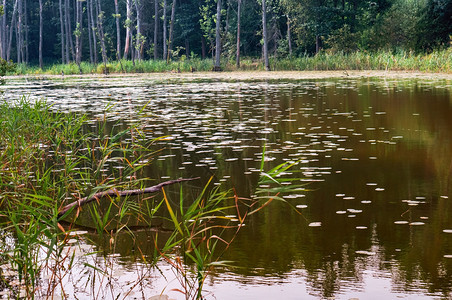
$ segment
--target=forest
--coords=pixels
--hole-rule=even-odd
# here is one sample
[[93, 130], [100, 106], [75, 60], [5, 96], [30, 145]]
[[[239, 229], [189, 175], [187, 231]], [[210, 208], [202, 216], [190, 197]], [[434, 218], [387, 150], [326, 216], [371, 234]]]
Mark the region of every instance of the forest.
[[219, 67], [220, 59], [233, 60], [240, 64], [240, 57], [263, 58], [267, 69], [269, 58], [285, 58], [320, 53], [346, 53], [386, 51], [411, 51], [415, 53], [426, 53], [451, 47], [452, 31], [452, 1], [447, 0], [200, 0], [3, 0], [0, 21], [0, 57], [21, 64], [40, 66], [52, 64], [89, 62], [95, 64], [115, 60], [181, 60], [196, 58], [211, 58], [215, 63], [215, 67]]

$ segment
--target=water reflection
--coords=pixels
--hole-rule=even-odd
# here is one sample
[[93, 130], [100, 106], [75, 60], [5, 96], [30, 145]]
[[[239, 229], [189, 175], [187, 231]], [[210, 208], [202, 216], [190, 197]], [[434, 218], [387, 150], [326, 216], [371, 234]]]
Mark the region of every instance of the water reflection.
[[[30, 98], [45, 97], [56, 109], [86, 112], [93, 116], [93, 120], [106, 118], [115, 126], [134, 125], [140, 134], [137, 138], [150, 140], [165, 136], [154, 144], [163, 150], [146, 170], [144, 176], [160, 180], [169, 178], [201, 176], [204, 182], [211, 176], [215, 176], [215, 181], [236, 189], [239, 195], [250, 196], [255, 189], [264, 146], [266, 169], [285, 161], [301, 161], [298, 169], [311, 192], [285, 195], [285, 199], [302, 211], [302, 217], [281, 203], [274, 203], [249, 219], [224, 259], [235, 261], [240, 268], [218, 270], [206, 283], [215, 296], [222, 299], [232, 297], [231, 288], [237, 289], [237, 298], [266, 298], [283, 294], [285, 298], [331, 297], [340, 298], [360, 297], [368, 298], [375, 293], [386, 298], [426, 295], [447, 298], [451, 296], [452, 248], [452, 193], [450, 189], [452, 169], [452, 105], [451, 82], [443, 80], [344, 79], [284, 81], [157, 80], [144, 77], [120, 78], [24, 82], [20, 80], [13, 81], [6, 87], [5, 98], [12, 99], [21, 94], [28, 94]], [[134, 260], [134, 254], [127, 249], [117, 248], [123, 261]], [[150, 237], [147, 233], [135, 241], [145, 249]]]

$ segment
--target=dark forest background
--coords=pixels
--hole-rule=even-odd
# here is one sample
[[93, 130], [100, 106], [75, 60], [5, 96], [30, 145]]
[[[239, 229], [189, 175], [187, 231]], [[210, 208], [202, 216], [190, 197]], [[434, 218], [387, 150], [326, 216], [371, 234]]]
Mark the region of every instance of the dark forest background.
[[[262, 57], [264, 45], [263, 38], [265, 29], [268, 53], [273, 58], [314, 54], [320, 51], [340, 52], [404, 50], [418, 52], [429, 52], [436, 49], [451, 47], [452, 29], [452, 1], [447, 0], [217, 0], [2, 0], [3, 15], [0, 19], [0, 57], [16, 62], [36, 65], [85, 61], [96, 63], [106, 59], [110, 60], [123, 59], [215, 58], [216, 38], [221, 41], [221, 58], [236, 59], [237, 54], [250, 57]], [[265, 28], [263, 24], [263, 9], [265, 13]]]

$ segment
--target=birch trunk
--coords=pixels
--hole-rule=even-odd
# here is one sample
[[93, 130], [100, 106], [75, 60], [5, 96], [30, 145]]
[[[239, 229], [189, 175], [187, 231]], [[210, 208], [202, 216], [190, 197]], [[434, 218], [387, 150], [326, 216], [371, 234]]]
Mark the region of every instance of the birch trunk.
[[266, 71], [270, 71], [269, 61], [268, 54], [267, 28], [266, 11], [266, 0], [261, 0], [262, 2], [262, 18], [263, 38], [263, 56], [265, 69]]
[[167, 62], [169, 62], [172, 56], [172, 44], [173, 40], [175, 16], [177, 0], [173, 0], [172, 7], [170, 25], [169, 34], [168, 47]]
[[159, 0], [154, 0], [154, 8], [155, 12], [154, 17], [155, 15], [154, 22], [154, 40], [153, 38], [154, 44], [154, 50], [153, 57], [154, 55], [154, 60], [157, 60], [158, 53], [157, 49], [158, 45], [158, 23], [159, 25], [158, 19], [159, 15], [158, 14], [158, 8]]
[[70, 55], [69, 51], [70, 45], [70, 40], [69, 35], [70, 37], [71, 33], [69, 29], [69, 20], [68, 16], [69, 12], [68, 6], [69, 8], [69, 2], [70, 1], [66, 0], [65, 1], [64, 7], [65, 5], [64, 11], [65, 15], [64, 16], [65, 38], [65, 63], [69, 63], [70, 59]]
[[24, 34], [22, 42], [22, 61], [28, 64], [29, 60], [29, 47], [28, 43], [29, 37], [28, 18], [27, 0], [22, 0], [24, 1], [23, 6], [23, 19], [24, 27], [23, 25]]
[[289, 51], [289, 55], [292, 56], [292, 49], [291, 32], [291, 21], [289, 15], [286, 15], [287, 19], [287, 36]]
[[98, 62], [97, 42], [96, 35], [96, 23], [94, 17], [93, 1], [96, 1], [94, 0], [88, 0], [89, 2], [89, 17], [91, 20], [91, 27], [90, 29], [92, 33], [93, 47], [93, 54], [94, 64], [97, 64]]
[[131, 30], [130, 31], [131, 21], [131, 13], [132, 15], [131, 8], [131, 1], [133, 0], [127, 0], [126, 3], [126, 22], [125, 26], [126, 26], [125, 45], [124, 53], [123, 58], [127, 60], [130, 50]]
[[[6, 11], [3, 16], [1, 18], [2, 22], [1, 27], [1, 43], [0, 48], [1, 46], [1, 52], [0, 57], [4, 59], [6, 58], [6, 52], [7, 42], [6, 44], [7, 38], [6, 19]], [[6, 6], [6, 0], [3, 0], [3, 4], [2, 5], [4, 9]]]
[[217, 0], [217, 7], [216, 26], [216, 37], [215, 56], [215, 60], [214, 71], [221, 71], [220, 61], [221, 51], [221, 36], [220, 32], [221, 18], [221, 0]]
[[22, 0], [19, 0], [18, 7], [18, 17], [16, 31], [16, 35], [17, 37], [16, 42], [17, 58], [17, 63], [21, 63], [23, 60], [22, 61], [23, 55], [23, 47], [22, 49], [23, 43], [22, 27], [23, 15], [23, 4]]
[[120, 30], [120, 17], [118, 4], [118, 0], [116, 0], [114, 1], [115, 5], [115, 14], [116, 24], [116, 28], [117, 48], [117, 59], [120, 60], [121, 60], [121, 49]]
[[12, 43], [13, 29], [15, 28], [17, 8], [18, 4], [18, 0], [16, 0], [13, 9], [13, 13], [11, 19], [10, 27], [9, 40], [7, 50], [7, 60], [10, 60], [10, 55]]
[[140, 62], [142, 58], [143, 44], [143, 38], [141, 29], [141, 12], [142, 6], [140, 2], [140, 0], [135, 0], [135, 5], [137, 16], [137, 23], [136, 30], [137, 28], [136, 37], [136, 50], [135, 48], [136, 53], [136, 57]]
[[237, 36], [236, 55], [236, 67], [239, 68], [240, 68], [240, 39], [241, 21], [241, 8], [242, 0], [238, 0], [237, 15]]
[[167, 8], [167, 0], [164, 0], [163, 3], [163, 59], [167, 59], [167, 12], [166, 14]]
[[39, 0], [39, 65], [42, 70], [43, 66], [43, 57], [42, 53], [43, 33], [43, 15], [42, 17], [43, 11], [43, 7], [42, 0]]
[[93, 44], [92, 30], [91, 15], [90, 2], [91, 1], [87, 0], [87, 14], [88, 32], [88, 41], [89, 45], [90, 61], [93, 65], [94, 61], [93, 48], [92, 42]]
[[76, 29], [75, 33], [76, 41], [75, 50], [76, 48], [75, 59], [76, 63], [79, 67], [80, 69], [81, 57], [81, 32], [82, 28], [81, 19], [82, 19], [81, 12], [81, 2], [78, 0], [76, 0]]
[[96, 0], [97, 5], [96, 5], [97, 23], [97, 28], [101, 46], [103, 65], [104, 63], [104, 70], [106, 76], [108, 74], [107, 65], [107, 57], [106, 52], [104, 35], [103, 28], [103, 23], [104, 13], [102, 10], [100, 0]]
[[60, 24], [60, 33], [61, 51], [61, 63], [63, 64], [65, 61], [65, 41], [64, 28], [63, 13], [63, 9], [62, 0], [59, 0], [59, 6]]

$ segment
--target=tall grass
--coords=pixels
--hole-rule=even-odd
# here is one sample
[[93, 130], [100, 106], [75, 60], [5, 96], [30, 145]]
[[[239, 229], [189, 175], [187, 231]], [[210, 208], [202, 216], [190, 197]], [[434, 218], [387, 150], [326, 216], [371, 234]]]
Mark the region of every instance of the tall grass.
[[403, 51], [391, 52], [383, 51], [368, 53], [370, 52], [338, 53], [334, 53], [322, 52], [314, 56], [306, 56], [287, 59], [274, 59], [270, 62], [274, 70], [369, 70], [407, 71], [438, 72], [448, 73], [452, 72], [452, 47], [451, 49], [433, 52], [429, 54], [420, 54], [410, 51]]
[[[372, 70], [433, 72], [452, 73], [452, 48], [444, 50], [438, 50], [428, 54], [402, 50], [393, 52], [389, 51], [363, 52], [359, 51], [352, 53], [337, 53], [321, 52], [316, 55], [303, 55], [295, 57], [274, 57], [270, 59], [271, 69], [275, 71], [297, 71]], [[163, 60], [152, 60], [132, 61], [128, 60], [112, 61], [107, 64], [107, 73], [142, 73], [171, 72], [175, 73], [184, 72], [203, 72], [212, 71], [214, 62], [210, 59], [203, 59], [194, 58], [174, 60], [168, 63]], [[61, 75], [80, 74], [80, 68], [83, 74], [105, 74], [105, 66], [101, 64], [95, 65], [82, 61], [80, 67], [74, 63], [68, 64], [58, 64], [47, 66], [42, 69], [36, 67], [19, 64], [14, 72], [8, 74], [42, 74]], [[264, 66], [259, 58], [244, 57], [241, 61], [241, 68], [237, 68], [234, 60], [223, 59], [221, 67], [223, 71], [264, 71]]]
[[[115, 188], [119, 190], [142, 188], [150, 181], [141, 172], [145, 161], [151, 161], [155, 153], [152, 146], [153, 141], [128, 138], [136, 134], [133, 126], [121, 131], [106, 128], [106, 121], [99, 121], [95, 128], [87, 127], [87, 116], [56, 112], [44, 101], [30, 102], [23, 98], [15, 103], [0, 103], [0, 224], [0, 255], [0, 286], [6, 286], [9, 292], [8, 296], [13, 298], [56, 297], [65, 291], [64, 279], [71, 275], [71, 269], [79, 260], [70, 244], [71, 230], [83, 212], [76, 208], [59, 218], [60, 208], [67, 203], [98, 192]], [[142, 257], [150, 271], [162, 259], [173, 267], [180, 282], [179, 292], [187, 299], [201, 299], [203, 295], [203, 285], [210, 271], [216, 266], [228, 264], [220, 259], [222, 255], [244, 224], [247, 216], [260, 210], [278, 197], [279, 189], [290, 192], [290, 186], [279, 184], [287, 179], [278, 177], [287, 171], [290, 165], [282, 165], [262, 174], [266, 189], [260, 189], [255, 199], [242, 199], [231, 190], [223, 190], [219, 187], [211, 187], [210, 180], [191, 203], [181, 187], [179, 202], [173, 202], [164, 191], [162, 200], [110, 197], [93, 202], [85, 209], [98, 236], [108, 239], [107, 247], [114, 251], [120, 233], [125, 232], [134, 237], [134, 232], [129, 226], [130, 219], [139, 220], [151, 229], [155, 227], [155, 221], [165, 219], [172, 228], [172, 233], [163, 238], [157, 233], [154, 238], [155, 250], [151, 258]], [[95, 288], [98, 280], [111, 281], [116, 262], [105, 254], [102, 261], [97, 258], [101, 253], [92, 252], [86, 255], [92, 257], [91, 262], [82, 263], [85, 273], [90, 274], [85, 285], [91, 288], [89, 294], [92, 299], [107, 297], [102, 286]], [[145, 273], [137, 275], [135, 288], [142, 288], [146, 277]], [[232, 239], [224, 240], [226, 231], [233, 231]], [[111, 283], [111, 295], [116, 294]], [[269, 189], [270, 184], [278, 185]]]

